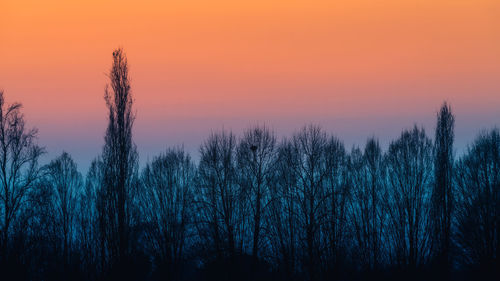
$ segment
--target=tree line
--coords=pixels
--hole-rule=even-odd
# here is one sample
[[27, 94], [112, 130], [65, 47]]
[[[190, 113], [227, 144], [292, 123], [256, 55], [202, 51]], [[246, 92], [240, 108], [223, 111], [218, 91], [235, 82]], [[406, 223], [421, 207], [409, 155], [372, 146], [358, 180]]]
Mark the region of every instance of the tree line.
[[108, 122], [102, 152], [91, 164], [87, 174], [83, 177], [71, 155], [65, 152], [45, 166], [38, 163], [45, 150], [37, 142], [37, 129], [27, 129], [19, 102], [7, 106], [0, 91], [0, 268], [4, 278], [35, 280], [164, 280], [356, 280], [380, 278], [449, 279], [494, 279], [500, 266], [500, 131], [496, 128], [479, 134], [463, 155], [456, 160], [453, 146], [455, 119], [450, 106], [445, 102], [437, 113], [436, 130], [432, 140], [420, 126], [407, 129], [383, 151], [377, 139], [369, 138], [364, 147], [346, 148], [341, 140], [315, 125], [304, 126], [291, 136], [280, 139], [266, 126], [252, 126], [239, 137], [226, 129], [211, 133], [200, 146], [200, 159], [196, 164], [182, 147], [169, 148], [139, 170], [137, 149], [133, 141], [132, 130], [135, 117], [127, 60], [122, 48], [113, 51], [113, 62], [104, 96], [107, 107]]

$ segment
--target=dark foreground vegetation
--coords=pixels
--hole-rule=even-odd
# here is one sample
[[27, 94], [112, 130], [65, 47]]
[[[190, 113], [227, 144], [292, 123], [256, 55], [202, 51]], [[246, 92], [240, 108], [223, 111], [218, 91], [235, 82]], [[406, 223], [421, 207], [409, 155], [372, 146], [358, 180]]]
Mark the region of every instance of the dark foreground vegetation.
[[37, 144], [37, 131], [26, 128], [20, 104], [6, 105], [0, 92], [0, 279], [35, 280], [334, 280], [390, 279], [399, 280], [494, 280], [499, 277], [500, 237], [500, 132], [496, 129], [480, 134], [459, 159], [454, 158], [454, 116], [446, 102], [437, 114], [437, 123], [433, 141], [421, 127], [405, 130], [384, 152], [375, 138], [368, 139], [365, 146], [348, 151], [340, 140], [314, 125], [305, 126], [292, 136], [280, 140], [265, 126], [254, 126], [238, 137], [227, 131], [212, 133], [201, 145], [199, 163], [194, 163], [182, 148], [167, 149], [139, 171], [137, 151], [132, 138], [134, 115], [126, 58], [120, 49], [114, 52], [105, 99], [108, 110], [108, 123], [103, 151], [92, 163], [86, 176], [82, 177], [70, 155], [64, 153], [43, 167], [38, 162], [45, 150]]

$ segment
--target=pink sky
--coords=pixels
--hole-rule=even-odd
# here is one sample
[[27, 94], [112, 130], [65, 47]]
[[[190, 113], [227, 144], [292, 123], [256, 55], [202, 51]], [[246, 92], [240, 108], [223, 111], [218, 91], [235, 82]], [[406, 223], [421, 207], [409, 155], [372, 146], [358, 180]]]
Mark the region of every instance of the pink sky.
[[458, 149], [473, 140], [476, 133], [500, 123], [500, 3], [492, 0], [425, 1], [193, 1], [125, 1], [20, 1], [7, 0], [0, 2], [0, 88], [4, 89], [7, 101], [22, 101], [28, 122], [40, 129], [40, 142], [48, 148], [48, 159], [66, 149], [84, 168], [101, 150], [106, 121], [103, 91], [113, 49], [121, 45], [128, 54], [136, 110], [135, 139], [144, 162], [170, 145], [182, 145], [197, 155], [197, 147], [210, 131], [225, 128], [239, 132], [251, 125], [265, 122], [280, 135], [288, 135], [306, 123], [318, 123], [344, 140], [347, 145], [363, 144], [367, 136], [376, 135], [385, 143], [398, 136], [401, 130], [416, 123], [425, 126], [429, 134], [433, 134], [435, 113], [444, 99], [450, 102], [457, 116], [456, 131]]

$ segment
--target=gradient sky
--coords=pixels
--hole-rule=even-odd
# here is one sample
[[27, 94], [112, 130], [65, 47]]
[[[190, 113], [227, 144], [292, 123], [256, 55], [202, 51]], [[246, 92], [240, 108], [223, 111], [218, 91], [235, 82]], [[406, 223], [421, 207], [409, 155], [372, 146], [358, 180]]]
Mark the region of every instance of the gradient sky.
[[114, 48], [122, 46], [128, 55], [136, 110], [135, 137], [142, 163], [171, 145], [183, 145], [196, 156], [199, 144], [213, 130], [225, 128], [240, 132], [249, 125], [266, 123], [280, 135], [289, 135], [307, 122], [318, 123], [344, 140], [347, 145], [364, 144], [366, 137], [376, 135], [384, 145], [399, 135], [401, 130], [416, 124], [423, 125], [432, 137], [436, 112], [444, 99], [450, 102], [456, 114], [457, 150], [463, 149], [479, 131], [500, 124], [500, 0], [467, 0], [375, 1], [371, 0], [319, 1], [259, 1], [193, 1], [42, 1], [0, 0], [0, 89], [4, 90], [8, 102], [21, 101], [29, 124], [39, 128], [40, 143], [47, 147], [49, 159], [65, 150], [72, 154], [83, 170], [101, 150], [106, 123], [106, 112], [103, 94]]

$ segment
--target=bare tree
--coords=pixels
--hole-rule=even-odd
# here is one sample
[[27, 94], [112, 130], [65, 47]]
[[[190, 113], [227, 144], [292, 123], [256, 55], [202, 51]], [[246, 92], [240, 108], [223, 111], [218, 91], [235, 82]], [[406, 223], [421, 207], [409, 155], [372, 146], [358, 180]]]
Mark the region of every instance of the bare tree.
[[63, 258], [64, 262], [69, 263], [69, 252], [71, 245], [73, 235], [76, 212], [75, 212], [78, 195], [82, 186], [82, 178], [80, 173], [78, 172], [76, 164], [68, 153], [64, 152], [59, 157], [51, 161], [46, 168], [47, 170], [47, 180], [53, 191], [53, 197], [52, 202], [57, 213], [57, 224], [59, 227], [59, 232], [62, 238]]
[[229, 257], [234, 257], [236, 253], [241, 253], [243, 240], [242, 236], [245, 230], [244, 228], [242, 212], [240, 212], [242, 194], [237, 183], [235, 164], [235, 157], [236, 143], [235, 136], [230, 132], [224, 132], [217, 133], [213, 133], [202, 145], [200, 149], [201, 157], [198, 169], [195, 198], [198, 208], [197, 228], [205, 244], [210, 245], [218, 260], [222, 260]]
[[324, 218], [319, 217], [319, 221], [325, 220], [321, 226], [323, 238], [321, 256], [323, 260], [324, 271], [330, 275], [336, 273], [345, 261], [346, 251], [345, 241], [348, 229], [347, 225], [348, 215], [347, 209], [350, 195], [349, 185], [347, 181], [348, 172], [347, 157], [343, 143], [335, 137], [331, 136], [325, 145], [324, 150], [324, 159], [322, 159], [325, 171], [325, 175], [322, 183], [325, 189], [323, 194], [317, 195], [318, 200], [324, 200]]
[[382, 264], [382, 235], [384, 228], [384, 222], [382, 188], [383, 155], [379, 144], [377, 140], [372, 138], [367, 141], [363, 154], [359, 149], [353, 150], [350, 156], [350, 176], [352, 188], [352, 200], [349, 200], [351, 207], [351, 218], [354, 234], [354, 250], [359, 261], [362, 270], [375, 270]]
[[19, 213], [26, 201], [27, 194], [41, 174], [38, 162], [40, 156], [44, 153], [44, 149], [37, 145], [37, 129], [27, 129], [24, 117], [21, 111], [21, 104], [17, 103], [6, 106], [3, 91], [0, 91], [0, 182], [1, 186], [0, 191], [0, 214], [2, 215], [1, 228], [2, 250], [4, 255], [9, 241], [9, 235], [12, 224], [18, 218]]
[[[20, 210], [19, 215], [12, 227], [12, 232], [9, 247], [12, 251], [8, 258], [9, 262], [25, 264], [29, 261], [33, 269], [46, 272], [57, 271], [61, 273], [68, 272], [66, 267], [61, 267], [62, 261], [62, 243], [58, 213], [54, 211], [54, 191], [50, 182], [43, 177], [39, 177], [41, 178], [34, 183], [35, 187], [30, 189], [22, 210]], [[3, 269], [1, 274], [8, 274]], [[20, 278], [26, 280], [29, 277]], [[27, 271], [25, 276], [29, 276]], [[4, 261], [0, 264], [5, 265]]]
[[155, 158], [151, 163], [146, 165], [142, 173], [143, 189], [141, 203], [142, 214], [146, 223], [145, 235], [149, 246], [159, 268], [163, 267], [170, 278], [177, 278], [184, 258], [188, 229], [193, 214], [191, 209], [192, 197], [192, 189], [195, 169], [188, 154], [180, 149], [170, 149], [165, 153]]
[[449, 105], [445, 102], [438, 113], [435, 137], [434, 184], [434, 188], [432, 194], [432, 211], [431, 209], [433, 228], [433, 240], [435, 261], [437, 267], [445, 272], [449, 270], [450, 263], [451, 224], [454, 198], [453, 197], [453, 189], [452, 185], [454, 158], [453, 152], [454, 130], [454, 118]]
[[276, 158], [274, 166], [275, 171], [273, 180], [274, 184], [270, 186], [270, 196], [269, 211], [266, 224], [267, 226], [266, 236], [272, 251], [272, 259], [277, 268], [284, 273], [286, 279], [291, 280], [301, 269], [299, 265], [299, 224], [297, 175], [292, 172], [297, 170], [297, 154], [294, 149], [291, 141], [286, 139], [281, 142], [277, 149]]
[[457, 204], [456, 209], [456, 240], [460, 249], [461, 265], [470, 265], [478, 267], [485, 273], [489, 270], [499, 268], [500, 246], [500, 133], [498, 129], [494, 129], [477, 137], [473, 145], [469, 148], [467, 153], [457, 162], [456, 177]]
[[[27, 128], [20, 104], [5, 105], [3, 91], [0, 96], [0, 270], [4, 274], [14, 272], [17, 279], [36, 280], [73, 279], [80, 277], [87, 279], [182, 279], [189, 277], [210, 280], [258, 279], [301, 280], [320, 280], [373, 278], [377, 270], [386, 269], [388, 275], [401, 272], [417, 277], [446, 279], [452, 277], [451, 271], [475, 274], [477, 278], [496, 278], [500, 267], [500, 133], [497, 128], [481, 134], [455, 164], [453, 148], [455, 119], [448, 104], [444, 103], [438, 113], [434, 145], [421, 128], [405, 129], [384, 154], [377, 140], [370, 138], [363, 149], [353, 148], [349, 154], [340, 140], [314, 125], [304, 126], [290, 138], [284, 138], [278, 145], [274, 133], [266, 127], [252, 127], [238, 140], [232, 132], [223, 131], [211, 134], [200, 147], [200, 161], [197, 167], [183, 148], [169, 149], [146, 164], [139, 178], [137, 150], [132, 138], [134, 118], [127, 61], [122, 49], [114, 52], [105, 99], [109, 114], [102, 155], [91, 163], [84, 186], [75, 162], [66, 151], [41, 169], [37, 162], [45, 150], [37, 145], [37, 130]], [[426, 275], [428, 269], [438, 270]]]
[[263, 127], [255, 127], [246, 131], [237, 148], [237, 164], [240, 184], [245, 197], [249, 205], [249, 213], [248, 218], [251, 225], [252, 256], [258, 257], [259, 248], [261, 247], [262, 227], [265, 220], [266, 208], [270, 199], [269, 189], [273, 179], [276, 143], [276, 136], [265, 126]]
[[328, 170], [326, 166], [326, 155], [325, 151], [328, 140], [326, 133], [318, 126], [310, 125], [302, 128], [299, 132], [295, 134], [292, 140], [293, 152], [297, 154], [295, 158], [297, 165], [292, 165], [296, 169], [289, 172], [296, 174], [297, 181], [297, 195], [299, 216], [302, 236], [300, 240], [304, 243], [302, 246], [305, 251], [304, 256], [304, 263], [307, 269], [310, 280], [315, 280], [318, 276], [318, 267], [320, 260], [322, 248], [321, 239], [321, 229], [325, 221], [326, 199], [328, 195], [325, 183]]
[[130, 250], [129, 237], [132, 203], [132, 192], [137, 171], [137, 154], [135, 145], [132, 139], [132, 128], [135, 116], [132, 110], [133, 101], [131, 93], [127, 59], [122, 49], [118, 49], [113, 52], [113, 64], [109, 74], [110, 85], [106, 87], [105, 98], [109, 113], [108, 118], [108, 123], [102, 157], [103, 165], [103, 191], [101, 195], [104, 196], [103, 207], [105, 221], [102, 225], [105, 229], [106, 243], [113, 262], [122, 262]]
[[429, 239], [430, 233], [429, 213], [432, 178], [432, 165], [433, 161], [432, 154], [432, 143], [423, 129], [419, 129], [415, 126], [411, 131], [403, 131], [400, 138], [390, 144], [386, 159], [386, 184], [387, 192], [385, 196], [387, 201], [386, 212], [388, 216], [388, 233], [391, 244], [391, 256], [394, 264], [412, 270], [426, 263], [429, 255], [430, 247]]
[[78, 228], [77, 233], [77, 237], [79, 241], [80, 250], [82, 257], [82, 269], [87, 275], [89, 280], [95, 278], [98, 270], [104, 270], [103, 265], [105, 262], [105, 238], [100, 230], [106, 228], [103, 216], [105, 212], [101, 209], [103, 205], [104, 197], [102, 193], [103, 175], [103, 162], [98, 158], [92, 161], [86, 176], [84, 189], [78, 194], [78, 208], [77, 222]]

